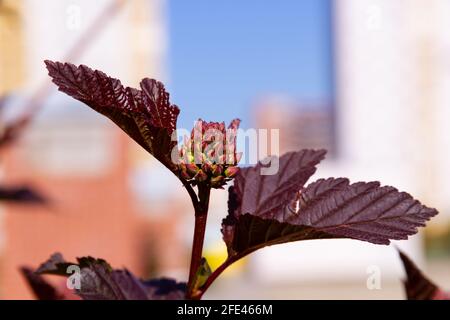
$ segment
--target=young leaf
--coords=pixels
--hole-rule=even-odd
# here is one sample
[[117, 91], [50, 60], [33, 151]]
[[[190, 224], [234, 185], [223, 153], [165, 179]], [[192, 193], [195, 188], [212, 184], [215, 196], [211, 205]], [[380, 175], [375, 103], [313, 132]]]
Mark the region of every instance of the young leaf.
[[70, 263], [65, 261], [60, 253], [53, 255], [36, 270], [37, 274], [52, 274], [66, 276], [72, 276], [67, 273], [67, 268], [72, 265], [76, 265], [80, 268], [79, 279], [79, 288], [76, 288], [75, 293], [85, 300], [151, 300], [184, 299], [186, 288], [186, 284], [177, 282], [170, 279], [156, 279], [148, 281], [143, 281], [139, 279], [127, 270], [113, 269], [105, 260], [88, 257], [78, 258], [78, 263]]
[[404, 266], [407, 278], [404, 282], [405, 292], [408, 300], [450, 300], [450, 293], [446, 293], [426, 277], [416, 265], [409, 258], [406, 254], [399, 250], [400, 257]]
[[174, 165], [171, 160], [171, 152], [177, 141], [171, 141], [171, 135], [175, 131], [179, 108], [169, 103], [169, 96], [162, 83], [155, 80], [146, 78], [141, 81], [139, 90], [123, 86], [119, 80], [110, 77], [100, 71], [91, 69], [83, 65], [77, 66], [67, 63], [54, 62], [47, 60], [45, 62], [50, 76], [61, 91], [86, 104], [93, 109], [109, 118], [140, 145], [170, 169], [174, 171]]
[[207, 258], [202, 258], [201, 261], [200, 266], [195, 276], [195, 278], [193, 286], [193, 291], [195, 291], [200, 288], [204, 285], [208, 278], [212, 273], [212, 271], [206, 259]]
[[[280, 158], [280, 172], [273, 176], [262, 176], [254, 172], [260, 165], [254, 168], [244, 169], [236, 176], [234, 187], [229, 189], [229, 215], [223, 220], [222, 233], [230, 256], [236, 255], [243, 256], [265, 246], [301, 240], [328, 238], [350, 238], [378, 244], [389, 244], [391, 239], [401, 240], [417, 232], [417, 227], [423, 226], [428, 219], [437, 214], [436, 210], [423, 206], [406, 193], [397, 191], [394, 187], [380, 187], [378, 182], [350, 184], [347, 178], [338, 178], [321, 179], [304, 188], [302, 186], [314, 171], [314, 166], [317, 162], [302, 162], [296, 166], [291, 161], [293, 155], [289, 154]], [[311, 151], [300, 151], [299, 154], [311, 154]], [[296, 185], [295, 177], [300, 180]], [[284, 169], [287, 162], [289, 169]], [[292, 171], [299, 171], [297, 175]]]
[[34, 272], [31, 268], [25, 267], [21, 267], [20, 270], [37, 299], [42, 300], [63, 300], [65, 295], [60, 292], [52, 285], [48, 282], [40, 275]]

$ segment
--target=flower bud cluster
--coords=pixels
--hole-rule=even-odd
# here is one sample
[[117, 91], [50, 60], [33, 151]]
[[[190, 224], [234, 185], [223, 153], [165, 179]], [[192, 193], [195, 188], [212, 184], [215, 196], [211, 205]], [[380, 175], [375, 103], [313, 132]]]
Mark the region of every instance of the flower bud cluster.
[[240, 120], [233, 120], [227, 130], [224, 123], [211, 122], [207, 122], [200, 119], [196, 122], [191, 134], [191, 138], [186, 137], [180, 151], [180, 162], [178, 166], [180, 177], [187, 181], [193, 185], [202, 184], [208, 185], [212, 188], [221, 188], [236, 175], [239, 170], [237, 166], [240, 159], [241, 154], [236, 152], [236, 135]]

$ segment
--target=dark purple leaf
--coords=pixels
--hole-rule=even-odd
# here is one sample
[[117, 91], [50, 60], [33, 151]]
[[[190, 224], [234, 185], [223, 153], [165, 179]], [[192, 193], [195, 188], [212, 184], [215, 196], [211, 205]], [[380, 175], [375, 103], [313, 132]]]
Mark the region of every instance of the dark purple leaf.
[[47, 199], [35, 191], [26, 187], [8, 187], [0, 186], [0, 201], [4, 201], [20, 203], [29, 204], [43, 204], [47, 203]]
[[288, 153], [279, 158], [279, 166], [278, 173], [273, 175], [261, 175], [261, 170], [270, 166], [259, 163], [254, 167], [242, 168], [236, 176], [234, 182], [234, 189], [239, 197], [240, 207], [235, 210], [234, 215], [240, 215], [246, 213], [251, 213], [256, 216], [263, 217], [272, 217], [280, 212], [280, 206], [289, 201], [294, 199], [297, 191], [301, 189], [310, 177], [314, 174], [316, 170], [315, 166], [325, 157], [326, 150], [303, 150], [301, 151]]
[[[300, 152], [295, 155], [288, 154], [280, 158], [280, 172], [273, 176], [262, 176], [258, 174], [258, 167], [242, 170], [236, 177], [234, 187], [229, 189], [229, 213], [222, 226], [222, 232], [230, 256], [237, 255], [243, 256], [265, 246], [301, 240], [328, 238], [350, 238], [378, 244], [388, 244], [393, 239], [404, 239], [417, 232], [417, 227], [425, 225], [425, 222], [437, 213], [436, 209], [426, 208], [408, 194], [391, 187], [380, 187], [379, 182], [362, 182], [351, 184], [344, 178], [320, 179], [303, 189], [303, 185], [315, 170], [314, 166], [323, 157], [309, 150]], [[301, 161], [293, 161], [293, 159], [304, 159]]]
[[80, 297], [86, 300], [148, 300], [148, 291], [144, 284], [127, 270], [111, 270], [105, 265], [101, 263], [92, 263], [89, 267], [81, 268], [81, 289], [76, 291]]
[[40, 275], [35, 272], [30, 268], [26, 267], [21, 267], [20, 270], [37, 299], [42, 300], [62, 300], [65, 298], [63, 294], [57, 290], [54, 286], [47, 281]]
[[74, 263], [66, 262], [61, 253], [54, 253], [49, 258], [36, 269], [36, 273], [41, 274], [51, 274], [56, 275], [67, 276], [67, 269], [70, 265], [74, 265], [77, 263]]
[[405, 292], [408, 300], [450, 300], [450, 293], [447, 293], [441, 289], [425, 276], [419, 268], [410, 259], [405, 253], [399, 251], [400, 257], [404, 266], [407, 277], [404, 282]]
[[67, 276], [75, 276], [67, 273], [67, 268], [72, 265], [76, 265], [80, 268], [79, 279], [80, 288], [76, 289], [75, 293], [85, 300], [149, 300], [184, 299], [186, 289], [186, 285], [170, 279], [157, 279], [146, 281], [141, 280], [125, 269], [113, 269], [105, 260], [88, 257], [78, 258], [78, 263], [70, 263], [65, 261], [61, 255], [57, 253], [39, 267], [36, 273], [43, 274], [53, 274]]
[[91, 69], [83, 65], [77, 66], [67, 63], [54, 62], [46, 60], [45, 62], [50, 76], [61, 91], [86, 104], [96, 111], [108, 117], [140, 145], [170, 169], [174, 170], [171, 158], [171, 152], [177, 141], [171, 141], [171, 136], [176, 128], [176, 123], [180, 108], [169, 103], [169, 96], [162, 83], [152, 79], [144, 78], [140, 84], [141, 90], [123, 86], [119, 80], [110, 77], [100, 71]]
[[150, 300], [181, 300], [185, 298], [187, 288], [186, 283], [178, 282], [172, 279], [166, 278], [161, 278], [159, 279], [154, 279], [146, 281], [145, 284], [147, 287], [148, 293], [150, 297]]

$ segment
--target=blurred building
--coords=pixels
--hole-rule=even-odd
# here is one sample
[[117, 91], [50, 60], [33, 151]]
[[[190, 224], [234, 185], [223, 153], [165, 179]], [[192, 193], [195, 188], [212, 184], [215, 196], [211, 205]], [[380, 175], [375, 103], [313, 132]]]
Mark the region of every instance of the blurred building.
[[[336, 45], [339, 138], [342, 156], [341, 163], [345, 174], [355, 179], [380, 179], [383, 183], [394, 185], [413, 194], [423, 202], [439, 209], [440, 214], [431, 221], [427, 230], [436, 235], [450, 229], [450, 151], [450, 66], [448, 57], [450, 53], [450, 1], [442, 0], [425, 1], [421, 0], [403, 1], [375, 0], [345, 0], [336, 2], [336, 22], [337, 40]], [[450, 254], [450, 242], [446, 249]]]
[[[48, 78], [42, 61], [46, 59], [63, 60], [86, 64], [123, 80], [124, 84], [136, 87], [141, 78], [148, 76], [164, 80], [167, 42], [164, 0], [84, 0], [0, 0], [0, 94], [13, 95], [13, 107], [45, 105], [22, 140], [2, 156], [2, 178], [10, 183], [30, 183], [50, 197], [51, 203], [48, 208], [32, 209], [22, 207], [2, 206], [0, 214], [0, 298], [22, 298], [31, 296], [17, 270], [23, 264], [37, 265], [55, 251], [60, 251], [69, 259], [82, 255], [91, 255], [105, 258], [117, 267], [125, 266], [141, 276], [160, 274], [186, 279], [193, 220], [189, 199], [177, 180], [111, 123], [85, 106], [55, 91]], [[301, 148], [326, 148], [332, 152], [319, 167], [315, 177], [346, 176], [353, 181], [377, 180], [409, 192], [428, 205], [437, 207], [442, 213], [429, 224], [433, 234], [445, 233], [450, 222], [450, 136], [448, 132], [450, 123], [450, 0], [341, 0], [333, 2], [333, 21], [335, 92], [334, 102], [323, 101], [316, 105], [276, 98], [261, 99], [254, 105], [255, 128], [280, 129], [281, 153]], [[386, 282], [398, 283], [402, 270], [394, 249], [350, 240], [322, 240], [266, 248], [247, 259], [250, 275], [262, 283], [291, 284], [291, 295], [295, 298], [295, 282], [315, 282], [317, 298], [324, 297], [332, 282], [353, 282], [350, 297], [387, 297], [367, 290], [366, 279], [373, 266], [380, 268], [383, 288]], [[209, 261], [213, 267], [225, 259], [226, 252], [219, 232], [221, 220], [225, 211], [226, 192], [213, 192], [205, 249]], [[423, 254], [421, 237], [417, 236], [408, 241], [398, 242], [421, 264]], [[286, 286], [282, 286], [280, 297], [285, 297]], [[28, 104], [30, 96], [39, 103]], [[340, 285], [332, 297], [340, 293]], [[274, 287], [268, 286], [271, 295]]]
[[266, 97], [258, 100], [253, 109], [254, 124], [256, 128], [275, 129], [279, 129], [280, 141], [280, 154], [307, 148], [318, 149], [322, 148], [326, 149], [332, 154], [335, 149], [334, 140], [334, 121], [332, 110], [332, 106], [324, 104], [322, 105], [304, 105], [296, 101], [291, 101], [290, 99], [278, 97]]
[[[306, 146], [321, 147], [327, 146], [328, 131], [336, 126], [337, 158], [329, 158], [319, 166], [315, 177], [346, 176], [354, 182], [376, 180], [409, 192], [424, 203], [439, 209], [441, 214], [430, 223], [429, 230], [439, 233], [449, 229], [450, 217], [449, 184], [450, 116], [450, 66], [448, 60], [450, 49], [449, 25], [450, 17], [450, 2], [438, 0], [429, 1], [343, 0], [334, 2], [334, 65], [336, 77], [336, 95], [335, 118], [326, 115], [328, 109], [314, 110], [300, 108], [301, 101], [287, 108], [284, 102], [271, 103], [268, 107], [262, 103], [256, 111], [257, 126], [262, 125], [271, 128], [280, 128], [281, 149], [286, 152], [297, 144], [302, 147]], [[402, 271], [394, 249], [348, 240], [324, 240], [273, 247], [256, 254], [252, 260], [252, 275], [262, 282], [277, 283], [291, 283], [294, 277], [300, 281], [355, 281], [364, 287], [371, 266], [376, 266], [381, 271], [384, 281], [398, 281]], [[423, 243], [421, 239], [422, 229], [420, 235], [395, 243], [410, 253], [418, 263], [423, 263]], [[318, 124], [329, 128], [314, 128]], [[298, 137], [298, 132], [305, 137]]]
[[2, 53], [0, 56], [0, 96], [1, 96], [20, 85], [23, 80], [23, 61], [22, 57], [23, 51], [23, 29], [21, 11], [22, 13], [21, 1], [7, 0], [2, 0], [0, 3], [0, 52]]
[[[174, 225], [166, 218], [159, 219], [157, 228], [152, 227], [147, 212], [153, 210], [146, 206], [139, 206], [139, 192], [134, 188], [133, 173], [147, 167], [150, 156], [140, 151], [138, 146], [111, 123], [85, 106], [57, 92], [50, 83], [43, 63], [43, 59], [66, 60], [76, 64], [82, 63], [104, 71], [114, 77], [122, 79], [124, 84], [136, 87], [141, 79], [147, 76], [164, 80], [166, 40], [164, 0], [104, 0], [93, 2], [88, 0], [54, 1], [26, 0], [0, 1], [0, 93], [14, 96], [12, 108], [39, 108], [38, 114], [20, 142], [2, 154], [4, 179], [9, 183], [30, 183], [51, 199], [48, 207], [36, 209], [19, 206], [2, 206], [1, 236], [0, 292], [3, 299], [32, 297], [18, 271], [20, 264], [36, 266], [55, 251], [59, 251], [72, 261], [76, 256], [89, 255], [104, 258], [117, 267], [125, 266], [142, 277], [159, 266], [168, 269], [174, 265], [173, 256], [181, 257], [177, 249], [166, 253], [165, 244], [148, 237], [148, 228], [154, 228], [159, 233], [173, 233]], [[150, 164], [150, 170], [159, 171], [157, 164]], [[177, 206], [172, 206], [173, 212], [178, 212]]]

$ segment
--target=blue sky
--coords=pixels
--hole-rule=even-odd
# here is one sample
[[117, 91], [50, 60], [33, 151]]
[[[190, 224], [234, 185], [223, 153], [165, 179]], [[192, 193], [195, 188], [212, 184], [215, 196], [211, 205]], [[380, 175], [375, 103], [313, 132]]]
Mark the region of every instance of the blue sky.
[[222, 1], [200, 0], [191, 1], [179, 0], [169, 0], [169, 25], [170, 39], [169, 62], [169, 87], [173, 101], [181, 107], [180, 125], [190, 128], [192, 122], [199, 116], [207, 120], [229, 120], [235, 117], [239, 117], [244, 120], [243, 127], [251, 126], [250, 105], [260, 96], [270, 94], [279, 94], [294, 98], [301, 102], [326, 102], [331, 100], [332, 94], [330, 19], [330, 0], [285, 0], [281, 1], [235, 0]]

